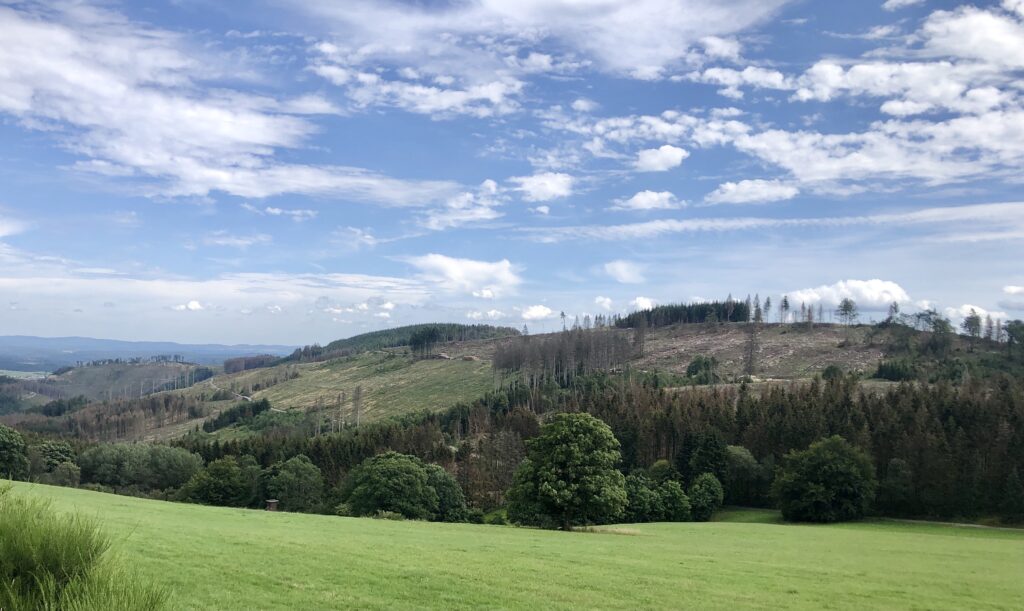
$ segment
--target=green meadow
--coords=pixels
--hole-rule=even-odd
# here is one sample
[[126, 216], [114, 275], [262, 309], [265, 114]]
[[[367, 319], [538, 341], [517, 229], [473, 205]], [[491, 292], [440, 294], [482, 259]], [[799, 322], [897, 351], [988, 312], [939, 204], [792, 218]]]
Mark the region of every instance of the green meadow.
[[878, 521], [821, 526], [780, 524], [774, 511], [725, 510], [716, 522], [626, 525], [569, 533], [496, 526], [410, 522], [281, 513], [180, 504], [15, 482], [15, 492], [48, 498], [56, 510], [95, 516], [115, 540], [114, 549], [141, 577], [171, 589], [171, 609], [637, 609], [1024, 609], [1024, 531]]

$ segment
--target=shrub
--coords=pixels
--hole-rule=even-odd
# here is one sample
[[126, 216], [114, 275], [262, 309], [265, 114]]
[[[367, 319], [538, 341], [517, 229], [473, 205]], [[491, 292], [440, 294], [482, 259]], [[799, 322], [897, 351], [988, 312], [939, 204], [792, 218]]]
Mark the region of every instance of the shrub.
[[351, 471], [345, 485], [344, 496], [354, 516], [365, 516], [386, 512], [396, 513], [408, 518], [426, 520], [433, 519], [438, 511], [439, 501], [437, 491], [430, 486], [427, 470], [421, 461], [415, 457], [394, 452], [387, 452], [368, 459]]
[[5, 489], [0, 489], [0, 527], [4, 535], [0, 538], [0, 609], [7, 611], [52, 610], [83, 611], [101, 609], [108, 611], [148, 611], [162, 608], [167, 597], [166, 592], [137, 580], [107, 556], [110, 541], [91, 520], [76, 516], [65, 516], [55, 512], [44, 502], [15, 495]]
[[527, 442], [527, 457], [516, 471], [513, 484], [508, 494], [510, 519], [517, 523], [570, 530], [574, 525], [611, 522], [622, 516], [627, 504], [624, 476], [615, 467], [621, 459], [620, 445], [607, 424], [589, 414], [579, 413], [563, 413], [555, 416], [541, 428], [540, 434]]
[[773, 492], [779, 504], [784, 519], [792, 521], [833, 522], [857, 519], [864, 516], [875, 494], [876, 483], [873, 466], [869, 457], [838, 435], [814, 442], [807, 450], [789, 452], [773, 486]]
[[56, 466], [51, 472], [41, 475], [39, 478], [40, 483], [69, 487], [77, 487], [80, 482], [80, 468], [72, 462], [65, 462]]
[[722, 505], [724, 498], [724, 493], [721, 483], [712, 473], [703, 473], [695, 478], [689, 490], [689, 497], [692, 519], [696, 521], [709, 521], [712, 516]]
[[0, 477], [5, 477], [11, 479], [23, 479], [28, 476], [29, 464], [26, 452], [26, 445], [22, 436], [19, 432], [4, 425], [0, 425]]

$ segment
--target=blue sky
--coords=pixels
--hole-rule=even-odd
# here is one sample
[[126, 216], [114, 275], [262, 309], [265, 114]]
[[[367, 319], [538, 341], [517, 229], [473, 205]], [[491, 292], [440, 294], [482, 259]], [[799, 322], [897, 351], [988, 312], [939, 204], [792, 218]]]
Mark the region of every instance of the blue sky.
[[205, 342], [321, 342], [391, 325], [430, 321], [488, 322], [540, 330], [560, 328], [559, 315], [608, 314], [663, 303], [759, 293], [829, 308], [852, 296], [870, 319], [898, 300], [906, 310], [934, 306], [956, 320], [972, 308], [1001, 319], [1024, 317], [1024, 175], [1024, 0], [966, 4], [933, 0], [797, 1], [774, 0], [354, 1], [9, 2], [0, 4], [0, 334], [70, 335]]

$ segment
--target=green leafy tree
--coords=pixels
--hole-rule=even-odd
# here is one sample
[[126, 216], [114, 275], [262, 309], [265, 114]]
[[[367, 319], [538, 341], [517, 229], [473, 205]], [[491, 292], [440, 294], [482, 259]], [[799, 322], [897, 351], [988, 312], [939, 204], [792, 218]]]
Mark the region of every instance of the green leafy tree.
[[982, 317], [972, 308], [967, 316], [965, 316], [961, 324], [961, 330], [970, 337], [972, 350], [977, 340], [981, 335], [982, 331]]
[[343, 497], [353, 515], [360, 516], [372, 515], [381, 512], [393, 512], [410, 519], [432, 520], [439, 511], [439, 499], [436, 490], [431, 486], [427, 470], [422, 462], [415, 457], [395, 452], [387, 452], [368, 459], [352, 470], [345, 484]]
[[615, 468], [621, 459], [620, 445], [607, 424], [589, 414], [579, 413], [563, 413], [555, 416], [541, 428], [540, 434], [527, 442], [527, 457], [517, 470], [512, 488], [509, 492], [509, 517], [515, 522], [545, 526], [555, 525], [567, 531], [579, 524], [612, 522], [621, 517], [627, 504], [624, 476]]
[[660, 521], [665, 512], [661, 497], [655, 489], [655, 483], [645, 475], [639, 474], [631, 474], [625, 478], [625, 488], [627, 496], [627, 504], [623, 520], [627, 522], [634, 523], [653, 521]]
[[428, 463], [425, 467], [427, 474], [428, 485], [434, 489], [438, 499], [438, 507], [436, 517], [437, 521], [450, 522], [466, 522], [469, 518], [469, 512], [467, 507], [464, 493], [453, 475], [439, 465]]
[[668, 460], [660, 459], [652, 464], [647, 471], [647, 475], [650, 479], [659, 484], [664, 482], [673, 480], [677, 481], [681, 480], [681, 474]]
[[813, 443], [808, 449], [801, 451], [792, 451], [785, 456], [784, 463], [773, 485], [773, 491], [785, 519], [790, 521], [835, 522], [857, 519], [864, 516], [875, 495], [876, 483], [873, 465], [867, 454], [850, 444], [840, 436], [833, 436]]
[[767, 491], [767, 477], [763, 468], [747, 448], [740, 446], [731, 445], [726, 448], [725, 502], [736, 505], [744, 505], [759, 506], [764, 504]]
[[243, 507], [253, 505], [256, 501], [256, 494], [259, 469], [252, 456], [237, 457], [229, 456], [212, 462], [192, 477], [182, 489], [181, 495], [184, 500], [196, 503], [212, 505]]
[[75, 463], [75, 453], [72, 447], [67, 442], [61, 441], [46, 441], [28, 448], [28, 454], [33, 467], [33, 471], [39, 473], [47, 473], [52, 471], [59, 465], [63, 463]]
[[858, 308], [856, 302], [850, 298], [843, 298], [840, 302], [836, 312], [840, 320], [843, 324], [848, 326], [854, 324], [857, 320], [859, 316]]
[[721, 509], [724, 499], [724, 490], [719, 480], [712, 473], [703, 473], [695, 478], [689, 490], [689, 497], [692, 519], [696, 521], [709, 521], [716, 510]]
[[12, 479], [23, 479], [28, 476], [29, 466], [25, 441], [21, 434], [17, 431], [4, 425], [0, 425], [0, 477]]
[[320, 507], [323, 488], [323, 478], [320, 470], [304, 455], [298, 455], [276, 465], [275, 473], [267, 480], [267, 494], [280, 501], [280, 506], [284, 511], [307, 512], [314, 511]]
[[691, 519], [691, 506], [689, 498], [678, 481], [671, 480], [660, 483], [656, 490], [660, 498], [661, 505], [664, 512], [662, 520], [678, 522], [687, 521]]

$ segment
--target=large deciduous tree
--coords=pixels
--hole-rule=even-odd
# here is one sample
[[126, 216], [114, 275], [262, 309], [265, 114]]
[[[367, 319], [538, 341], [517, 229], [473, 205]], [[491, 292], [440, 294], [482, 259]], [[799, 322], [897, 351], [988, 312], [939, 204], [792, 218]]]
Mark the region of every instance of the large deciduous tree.
[[15, 479], [23, 479], [28, 475], [29, 463], [27, 455], [25, 442], [21, 434], [15, 430], [0, 424], [0, 477]]
[[371, 515], [381, 512], [394, 512], [411, 519], [430, 520], [435, 518], [439, 508], [439, 500], [437, 492], [430, 484], [428, 471], [418, 458], [395, 452], [386, 452], [366, 460], [352, 471], [345, 485], [343, 496], [352, 514], [359, 516]]
[[611, 522], [621, 517], [627, 503], [624, 476], [615, 468], [621, 458], [619, 442], [605, 423], [589, 414], [572, 413], [557, 415], [541, 428], [539, 436], [527, 442], [527, 457], [517, 471], [513, 486], [509, 493], [509, 518], [516, 522], [571, 530], [574, 525]]
[[836, 522], [857, 519], [864, 516], [874, 498], [876, 486], [874, 468], [868, 455], [839, 436], [833, 436], [813, 443], [806, 450], [789, 452], [785, 457], [783, 465], [773, 485], [773, 492], [777, 499], [784, 519], [792, 521], [823, 522]]

